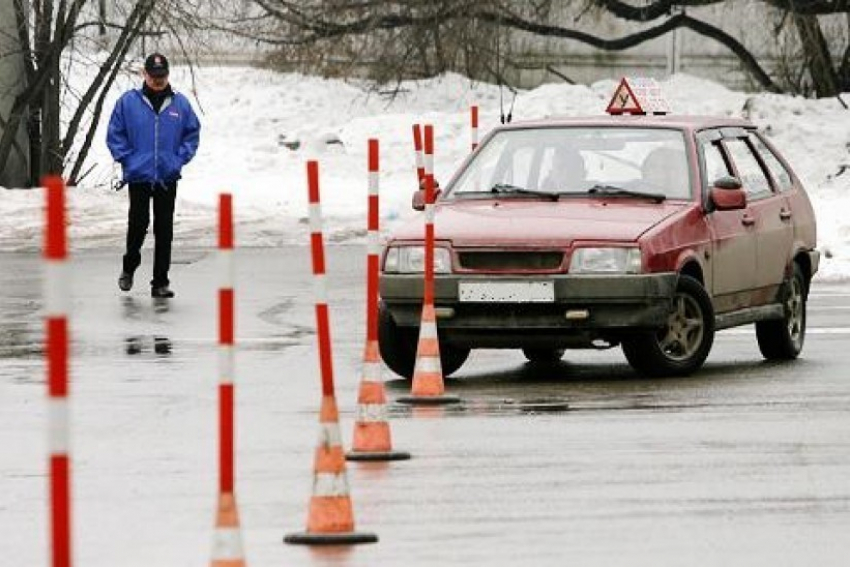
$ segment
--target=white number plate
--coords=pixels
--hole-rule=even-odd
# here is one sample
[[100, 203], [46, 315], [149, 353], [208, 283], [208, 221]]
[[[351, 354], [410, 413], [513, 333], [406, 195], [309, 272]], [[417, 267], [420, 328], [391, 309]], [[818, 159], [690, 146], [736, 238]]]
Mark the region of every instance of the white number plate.
[[521, 303], [544, 302], [554, 302], [554, 286], [552, 281], [522, 281], [478, 282], [460, 281], [459, 286], [459, 301], [464, 302], [476, 302], [480, 303], [495, 302], [514, 302]]

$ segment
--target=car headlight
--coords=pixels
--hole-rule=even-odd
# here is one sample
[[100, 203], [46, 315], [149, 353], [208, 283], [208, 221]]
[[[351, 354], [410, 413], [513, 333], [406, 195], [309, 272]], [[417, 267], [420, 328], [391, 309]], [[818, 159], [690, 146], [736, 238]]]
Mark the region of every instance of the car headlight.
[[640, 248], [610, 247], [586, 247], [576, 249], [573, 253], [569, 273], [640, 273], [642, 264]]
[[[384, 273], [420, 273], [424, 272], [425, 260], [425, 250], [423, 246], [398, 246], [400, 247], [390, 247], [385, 258]], [[451, 273], [451, 254], [449, 249], [440, 247], [435, 247], [434, 252], [434, 269], [435, 273]]]

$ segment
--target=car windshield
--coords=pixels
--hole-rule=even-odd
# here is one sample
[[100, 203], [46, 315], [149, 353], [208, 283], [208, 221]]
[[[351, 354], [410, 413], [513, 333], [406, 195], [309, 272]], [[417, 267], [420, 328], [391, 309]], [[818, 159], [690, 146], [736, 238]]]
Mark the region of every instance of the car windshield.
[[690, 199], [691, 185], [683, 132], [678, 130], [657, 128], [581, 127], [549, 127], [499, 131], [481, 147], [473, 159], [447, 190], [446, 197], [459, 198], [494, 195], [493, 187], [519, 187], [524, 191], [494, 191], [501, 197], [525, 197], [538, 195], [542, 192], [549, 194], [633, 198], [649, 197], [656, 202], [665, 199]]

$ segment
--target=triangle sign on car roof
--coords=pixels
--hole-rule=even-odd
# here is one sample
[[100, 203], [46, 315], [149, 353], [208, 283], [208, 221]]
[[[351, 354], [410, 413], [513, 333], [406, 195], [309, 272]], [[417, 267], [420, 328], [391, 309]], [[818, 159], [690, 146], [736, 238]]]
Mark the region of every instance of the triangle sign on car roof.
[[659, 84], [653, 78], [622, 78], [605, 112], [614, 115], [627, 114], [667, 114], [670, 110], [669, 105], [664, 97]]

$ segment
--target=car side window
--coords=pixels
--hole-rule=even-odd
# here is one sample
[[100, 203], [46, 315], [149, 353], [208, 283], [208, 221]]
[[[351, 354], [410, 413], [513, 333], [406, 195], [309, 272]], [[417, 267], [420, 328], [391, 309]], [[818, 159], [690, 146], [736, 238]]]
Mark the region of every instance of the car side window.
[[789, 172], [776, 156], [758, 136], [752, 136], [750, 139], [766, 166], [780, 191], [790, 191], [793, 187], [793, 181]]
[[709, 189], [716, 180], [722, 177], [732, 175], [719, 144], [715, 143], [705, 143], [701, 145], [703, 153], [705, 172], [705, 184]]
[[749, 146], [743, 139], [726, 139], [724, 143], [740, 179], [747, 194], [748, 200], [756, 200], [772, 195], [772, 190], [769, 181], [762, 168]]

